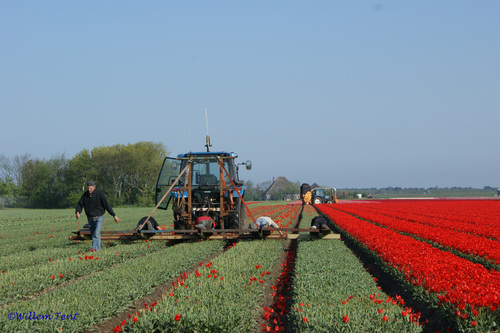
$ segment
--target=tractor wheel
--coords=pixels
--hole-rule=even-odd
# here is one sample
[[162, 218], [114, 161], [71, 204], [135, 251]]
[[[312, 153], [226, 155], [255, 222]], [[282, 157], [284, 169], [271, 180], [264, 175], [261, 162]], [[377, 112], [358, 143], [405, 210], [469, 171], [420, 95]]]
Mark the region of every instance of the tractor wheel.
[[187, 229], [187, 224], [185, 220], [181, 219], [174, 221], [174, 229], [179, 230], [183, 230]]
[[[148, 221], [140, 230], [158, 230], [159, 228], [158, 224], [154, 218], [152, 217], [150, 217]], [[146, 221], [147, 217], [148, 216], [144, 217], [138, 222], [136, 228], [138, 231], [140, 226]]]
[[328, 204], [332, 204], [333, 203], [332, 200], [328, 200], [327, 203]]
[[235, 205], [235, 212], [229, 215], [228, 220], [227, 218], [226, 228], [231, 229], [244, 229], [245, 227], [245, 207], [241, 200], [237, 200], [236, 204]]
[[321, 197], [316, 197], [313, 199], [313, 203], [316, 204], [322, 204], [322, 200]]
[[225, 228], [228, 229], [238, 229], [239, 227], [238, 218], [238, 214], [234, 213], [233, 213], [229, 215], [225, 221]]
[[244, 229], [246, 228], [245, 219], [245, 206], [240, 199], [239, 206], [239, 227], [240, 229]]

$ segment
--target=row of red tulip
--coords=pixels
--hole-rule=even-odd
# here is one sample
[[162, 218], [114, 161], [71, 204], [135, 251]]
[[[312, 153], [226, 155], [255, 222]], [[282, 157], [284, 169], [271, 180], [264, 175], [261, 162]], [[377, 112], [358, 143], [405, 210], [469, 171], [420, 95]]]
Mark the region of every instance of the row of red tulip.
[[399, 213], [399, 216], [393, 217], [385, 213], [383, 205], [376, 205], [380, 208], [380, 212], [371, 212], [360, 209], [359, 205], [343, 205], [339, 209], [367, 220], [392, 229], [399, 232], [402, 232], [420, 237], [424, 239], [432, 241], [446, 247], [452, 248], [464, 253], [482, 257], [487, 260], [491, 260], [498, 265], [500, 262], [500, 242], [495, 240], [480, 236], [476, 236], [463, 232], [436, 225], [431, 225], [415, 222], [405, 213]]
[[500, 307], [500, 272], [486, 269], [482, 266], [471, 262], [446, 251], [441, 250], [429, 244], [376, 225], [335, 209], [332, 205], [322, 205], [318, 208], [325, 214], [338, 226], [353, 237], [368, 249], [376, 254], [387, 264], [402, 273], [406, 281], [416, 286], [421, 286], [438, 301], [438, 305], [443, 305], [461, 315], [464, 320], [470, 320], [480, 312], [490, 311], [498, 314]]
[[[437, 226], [448, 229], [472, 234], [477, 236], [481, 236], [496, 240], [500, 240], [500, 200], [486, 200], [482, 201], [476, 200], [410, 200], [390, 200], [377, 202], [380, 204], [372, 205], [357, 205], [358, 210], [374, 212], [378, 214], [397, 218], [403, 216], [407, 220], [431, 226]], [[341, 205], [348, 208], [353, 205]]]

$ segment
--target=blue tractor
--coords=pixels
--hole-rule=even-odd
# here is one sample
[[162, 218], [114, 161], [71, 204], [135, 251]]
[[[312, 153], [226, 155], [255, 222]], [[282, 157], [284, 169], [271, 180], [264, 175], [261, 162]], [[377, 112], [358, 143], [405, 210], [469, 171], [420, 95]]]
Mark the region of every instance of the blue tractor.
[[[199, 217], [210, 217], [214, 229], [245, 229], [244, 183], [238, 176], [238, 164], [234, 161], [237, 157], [236, 153], [221, 152], [210, 152], [207, 144], [207, 152], [192, 152], [178, 155], [177, 158], [165, 158], [156, 184], [156, 202], [159, 209], [167, 209], [171, 203], [173, 213], [175, 230], [193, 230]], [[239, 165], [245, 165], [247, 170], [251, 170], [251, 162], [248, 161]]]

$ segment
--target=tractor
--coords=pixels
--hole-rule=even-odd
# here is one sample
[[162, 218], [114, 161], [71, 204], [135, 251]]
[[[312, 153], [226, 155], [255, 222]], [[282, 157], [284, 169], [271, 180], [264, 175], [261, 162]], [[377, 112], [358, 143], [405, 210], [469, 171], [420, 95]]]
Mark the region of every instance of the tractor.
[[336, 188], [322, 187], [318, 188], [312, 189], [311, 196], [312, 203], [317, 204], [327, 203], [330, 204], [334, 203], [338, 203], [338, 200], [336, 194]]
[[[245, 191], [244, 182], [239, 179], [238, 172], [238, 165], [245, 165], [247, 170], [251, 170], [251, 161], [239, 164], [235, 163], [236, 154], [225, 152], [210, 152], [207, 148], [207, 152], [192, 152], [178, 155], [177, 158], [165, 158], [156, 184], [156, 201], [159, 209], [167, 209], [171, 203], [174, 220], [174, 230], [193, 230], [196, 219], [203, 216], [210, 217], [214, 222], [214, 229], [245, 229], [245, 207], [243, 198]], [[163, 199], [171, 186], [169, 200]], [[173, 183], [177, 177], [177, 184]]]

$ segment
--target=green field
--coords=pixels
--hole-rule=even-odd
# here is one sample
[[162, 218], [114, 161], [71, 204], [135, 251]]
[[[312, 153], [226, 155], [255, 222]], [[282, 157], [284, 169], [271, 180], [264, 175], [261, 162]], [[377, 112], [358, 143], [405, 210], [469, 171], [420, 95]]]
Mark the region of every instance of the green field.
[[[3, 209], [0, 213], [1, 232], [0, 237], [0, 302], [2, 306], [0, 321], [1, 331], [24, 332], [41, 332], [124, 331], [147, 332], [158, 331], [251, 332], [260, 331], [355, 332], [360, 330], [390, 332], [396, 331], [416, 332], [422, 329], [399, 314], [405, 309], [397, 303], [380, 305], [372, 299], [387, 301], [392, 299], [379, 289], [373, 278], [353, 253], [340, 240], [301, 241], [294, 245], [287, 241], [242, 241], [234, 244], [218, 241], [172, 244], [165, 241], [103, 242], [102, 251], [90, 252], [91, 241], [76, 242], [67, 240], [70, 234], [83, 226], [85, 220], [76, 220], [73, 210], [49, 210]], [[114, 209], [122, 222], [116, 223], [106, 214], [103, 230], [131, 230], [140, 218], [151, 213], [149, 208], [118, 208]], [[159, 224], [168, 228], [171, 220], [171, 211], [158, 211], [153, 215]], [[308, 227], [316, 212], [309, 206], [302, 216], [302, 227]], [[249, 207], [264, 209], [269, 203], [250, 203]], [[269, 206], [269, 213], [278, 206]], [[146, 303], [138, 306], [137, 301]]]

